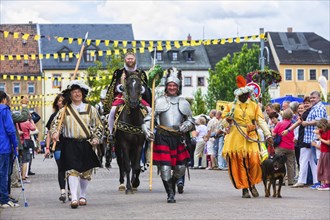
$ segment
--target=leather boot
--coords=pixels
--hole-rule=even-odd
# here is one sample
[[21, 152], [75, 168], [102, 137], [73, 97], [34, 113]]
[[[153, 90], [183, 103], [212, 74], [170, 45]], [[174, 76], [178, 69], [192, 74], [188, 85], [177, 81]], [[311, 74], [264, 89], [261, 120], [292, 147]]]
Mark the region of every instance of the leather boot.
[[167, 181], [163, 180], [162, 180], [166, 191], [168, 196], [167, 199], [167, 203], [176, 203], [175, 196], [175, 194], [173, 190], [172, 179], [172, 178]]
[[251, 198], [251, 197], [247, 188], [244, 188], [242, 191], [242, 198]]
[[250, 191], [253, 197], [259, 197], [259, 194], [256, 188], [255, 189], [255, 185], [252, 185], [252, 188], [251, 186]]

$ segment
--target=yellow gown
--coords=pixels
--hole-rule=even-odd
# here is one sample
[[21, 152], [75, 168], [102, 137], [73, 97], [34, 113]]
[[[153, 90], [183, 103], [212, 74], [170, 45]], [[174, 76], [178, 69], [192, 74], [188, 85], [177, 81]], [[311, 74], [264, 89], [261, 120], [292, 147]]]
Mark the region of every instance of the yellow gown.
[[[236, 126], [232, 123], [229, 129], [229, 133], [225, 137], [224, 146], [222, 156], [227, 159], [229, 176], [235, 188], [239, 189], [244, 188], [248, 188], [262, 181], [262, 173], [260, 164], [260, 160], [258, 143], [250, 141], [240, 133]], [[237, 101], [233, 114], [236, 121], [245, 134], [248, 134], [247, 129], [248, 125], [252, 125], [252, 120], [256, 121], [258, 125], [263, 131], [266, 137], [271, 135], [261, 110], [258, 104], [249, 99], [244, 103]], [[226, 118], [234, 103], [229, 103], [226, 107], [222, 115]], [[258, 139], [257, 133], [254, 131], [249, 133], [249, 138]]]

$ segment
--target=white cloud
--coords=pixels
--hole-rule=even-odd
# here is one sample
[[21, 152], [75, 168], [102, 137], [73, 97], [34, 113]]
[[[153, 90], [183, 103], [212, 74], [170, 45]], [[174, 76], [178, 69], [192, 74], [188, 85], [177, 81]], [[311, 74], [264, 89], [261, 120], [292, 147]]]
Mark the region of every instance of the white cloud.
[[314, 32], [330, 40], [330, 16], [329, 18], [330, 5], [329, 1], [218, 1], [107, 1], [103, 0], [83, 1], [15, 1], [1, 0], [1, 23], [26, 23], [30, 21], [41, 23], [119, 23], [132, 24], [134, 33], [136, 39], [153, 40], [166, 40], [185, 39], [190, 32], [194, 40], [203, 38], [203, 26], [204, 28], [204, 37], [209, 39], [212, 38], [233, 37], [237, 36], [237, 32], [241, 36], [250, 35], [259, 33], [259, 28], [264, 27], [266, 31], [286, 31], [287, 27], [293, 27], [293, 31]]

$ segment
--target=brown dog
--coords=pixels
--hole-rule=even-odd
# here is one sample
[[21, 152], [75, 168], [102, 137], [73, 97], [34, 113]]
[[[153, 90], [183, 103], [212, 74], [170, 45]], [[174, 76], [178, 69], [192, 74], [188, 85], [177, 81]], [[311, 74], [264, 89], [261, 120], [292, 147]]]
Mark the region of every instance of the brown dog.
[[[270, 195], [270, 187], [272, 184], [273, 188], [273, 197], [276, 197], [281, 198], [281, 188], [283, 181], [284, 178], [286, 174], [286, 166], [285, 168], [286, 157], [285, 155], [281, 155], [275, 154], [274, 156], [269, 158], [262, 163], [262, 177], [265, 189], [265, 197], [269, 197]], [[277, 193], [276, 190], [276, 180], [279, 180], [279, 183]], [[267, 187], [267, 183], [268, 181], [268, 185]]]

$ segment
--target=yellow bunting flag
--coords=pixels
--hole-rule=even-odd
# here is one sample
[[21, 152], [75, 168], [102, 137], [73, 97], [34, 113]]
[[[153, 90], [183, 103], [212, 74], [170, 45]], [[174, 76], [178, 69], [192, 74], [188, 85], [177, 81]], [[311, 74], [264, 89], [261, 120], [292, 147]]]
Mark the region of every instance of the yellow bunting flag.
[[28, 55], [25, 54], [24, 56], [23, 54], [24, 60], [28, 60], [29, 56], [28, 58]]
[[15, 39], [18, 38], [19, 34], [18, 32], [14, 32], [14, 35], [13, 35]]
[[34, 60], [36, 59], [36, 55], [35, 54], [31, 54], [31, 59]]
[[127, 45], [127, 41], [122, 41], [123, 48], [124, 47], [128, 46]]
[[[142, 41], [140, 42], [142, 47], [144, 48], [145, 46], [145, 41]], [[133, 43], [133, 42], [132, 41], [132, 43]]]
[[82, 40], [84, 40], [82, 38], [78, 38], [77, 41], [78, 45], [82, 44]]
[[111, 50], [106, 50], [106, 55], [109, 56], [113, 53], [112, 52]]
[[5, 56], [4, 55], [0, 55], [0, 59], [1, 61], [5, 60]]
[[233, 38], [228, 38], [228, 43], [233, 43]]
[[54, 59], [58, 59], [58, 54], [56, 53], [53, 54]]
[[63, 60], [66, 56], [66, 53], [61, 53], [61, 57]]
[[91, 44], [91, 39], [87, 39], [86, 41], [88, 46], [89, 45]]
[[69, 58], [73, 58], [73, 52], [69, 52]]
[[97, 39], [96, 41], [95, 39], [95, 45], [98, 46], [99, 46], [99, 45], [101, 41], [102, 40]]
[[22, 37], [22, 39], [27, 40], [28, 40], [28, 39], [30, 35], [28, 34], [24, 34]]
[[42, 80], [42, 77], [41, 76], [37, 76], [37, 80], [40, 81]]
[[114, 43], [114, 47], [118, 47], [118, 41], [114, 41], [113, 45]]
[[144, 53], [145, 49], [142, 47], [143, 48], [139, 48], [139, 52], [142, 53]]
[[176, 41], [175, 40], [174, 45], [176, 48], [180, 48], [180, 45], [178, 41]]
[[153, 43], [154, 45], [153, 41], [149, 41], [149, 46], [152, 47], [153, 47]]
[[27, 76], [23, 76], [23, 78], [26, 82], [28, 79], [28, 77]]
[[21, 80], [21, 76], [17, 76], [17, 80]]
[[98, 51], [98, 56], [102, 57], [103, 55], [103, 51]]
[[57, 41], [61, 43], [63, 42], [64, 38], [65, 37], [57, 37]]
[[132, 41], [132, 47], [134, 47], [135, 49], [136, 45], [136, 41]]
[[73, 38], [68, 38], [68, 43], [71, 44], [72, 44], [73, 40]]
[[3, 78], [4, 80], [7, 79], [7, 75], [3, 75]]
[[120, 55], [120, 53], [118, 49], [115, 49], [115, 55]]
[[240, 43], [240, 37], [237, 37], [235, 40], [236, 43]]
[[4, 38], [7, 38], [9, 34], [9, 32], [8, 31], [4, 31]]
[[13, 60], [13, 55], [8, 55], [8, 59], [11, 60]]
[[109, 46], [109, 40], [108, 40], [103, 41], [105, 42], [105, 46]]
[[50, 54], [46, 54], [46, 59], [49, 59], [50, 58]]
[[127, 53], [127, 49], [124, 48], [123, 50], [123, 54], [126, 54]]
[[40, 35], [35, 35], [34, 37], [34, 41], [35, 39], [36, 41], [40, 39]]
[[265, 34], [263, 33], [264, 34], [260, 34], [260, 39], [264, 39], [265, 38]]
[[16, 55], [16, 60], [21, 60], [21, 56], [20, 55]]
[[153, 51], [153, 47], [149, 46], [148, 49], [149, 52], [152, 52]]
[[43, 59], [44, 57], [44, 55], [43, 54], [39, 54], [39, 59]]

